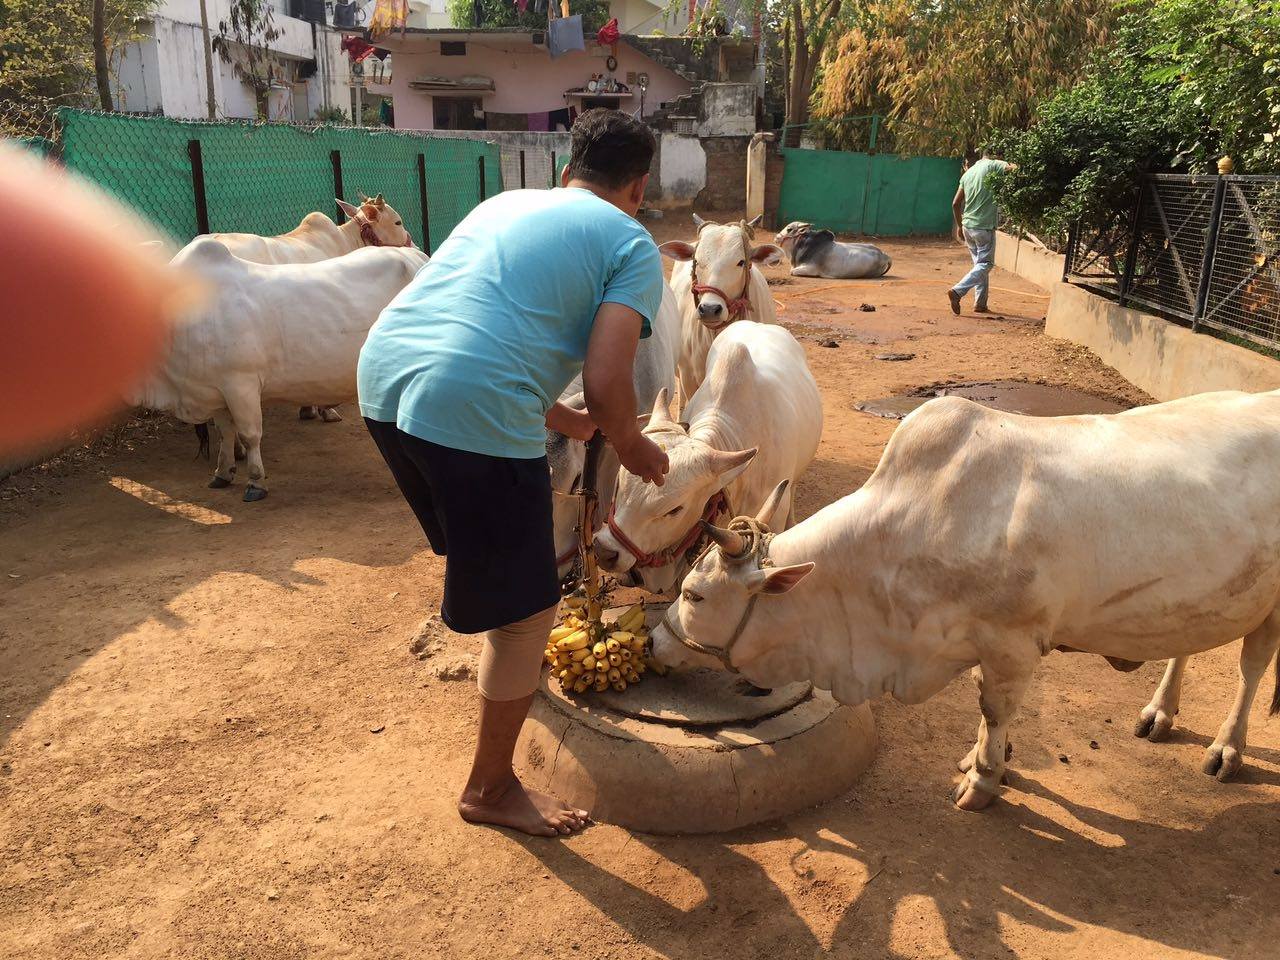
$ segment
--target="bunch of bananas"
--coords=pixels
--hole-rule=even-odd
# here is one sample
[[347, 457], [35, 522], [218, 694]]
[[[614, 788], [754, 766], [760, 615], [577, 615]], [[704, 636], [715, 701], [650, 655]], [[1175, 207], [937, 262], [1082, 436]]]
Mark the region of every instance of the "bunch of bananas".
[[649, 633], [645, 627], [643, 604], [635, 604], [608, 626], [601, 622], [601, 604], [585, 597], [572, 596], [565, 599], [566, 613], [559, 626], [550, 633], [545, 652], [546, 660], [563, 689], [582, 694], [591, 689], [601, 693], [610, 687], [620, 692], [639, 681], [646, 670], [650, 668], [662, 676], [667, 670], [644, 656]]

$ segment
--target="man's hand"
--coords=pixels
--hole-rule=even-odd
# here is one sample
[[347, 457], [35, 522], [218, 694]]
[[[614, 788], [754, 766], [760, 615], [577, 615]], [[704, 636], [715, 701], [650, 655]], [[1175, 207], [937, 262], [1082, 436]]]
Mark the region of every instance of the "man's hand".
[[964, 236], [963, 229], [961, 225], [954, 225], [952, 233], [953, 237], [957, 243], [963, 246], [967, 246], [967, 242]]
[[597, 428], [588, 411], [575, 409], [557, 401], [547, 412], [545, 422], [547, 428], [560, 433], [572, 439], [584, 442], [591, 440]]
[[662, 448], [642, 434], [637, 432], [621, 447], [616, 441], [613, 445], [624, 468], [644, 481], [654, 483], [659, 486], [664, 485], [664, 478], [669, 468], [669, 460]]

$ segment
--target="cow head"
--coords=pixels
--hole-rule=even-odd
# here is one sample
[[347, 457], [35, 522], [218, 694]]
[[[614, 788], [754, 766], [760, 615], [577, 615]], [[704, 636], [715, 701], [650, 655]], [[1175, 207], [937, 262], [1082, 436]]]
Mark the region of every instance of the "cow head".
[[793, 221], [776, 234], [774, 240], [784, 251], [789, 259], [794, 260], [794, 253], [796, 242], [803, 236], [809, 233], [812, 228], [812, 223]]
[[367, 245], [376, 246], [406, 247], [414, 245], [412, 238], [403, 224], [401, 215], [380, 194], [372, 198], [363, 196], [360, 205], [356, 206], [337, 198], [336, 202], [346, 216], [361, 225], [361, 235]]
[[695, 300], [701, 321], [716, 330], [742, 313], [742, 305], [750, 296], [751, 266], [779, 263], [784, 255], [782, 249], [773, 244], [753, 245], [754, 227], [760, 218], [722, 226], [694, 215], [698, 231], [696, 242], [668, 241], [658, 248], [663, 255], [675, 261], [691, 261]]
[[[777, 567], [760, 565], [758, 556], [747, 539], [736, 531], [707, 525], [707, 531], [714, 544], [682, 581], [680, 595], [668, 611], [663, 623], [653, 630], [653, 657], [659, 663], [677, 669], [701, 667], [728, 669], [724, 658], [696, 651], [681, 641], [677, 634], [707, 648], [719, 651], [729, 650], [728, 659], [736, 669], [750, 673], [749, 664], [770, 653], [787, 638], [770, 635], [763, 646], [756, 635], [739, 644], [738, 640], [750, 631], [750, 607], [755, 596], [776, 596], [790, 592], [816, 567], [812, 562]], [[766, 528], [786, 493], [788, 480], [777, 486], [755, 519]]]
[[719, 451], [704, 442], [690, 437], [685, 427], [672, 421], [669, 415], [667, 390], [660, 391], [644, 434], [665, 449], [670, 465], [663, 486], [647, 484], [625, 470], [619, 473], [611, 520], [594, 541], [594, 551], [602, 569], [620, 575], [620, 579], [656, 593], [673, 587], [682, 567], [682, 557], [670, 551], [696, 530], [708, 501], [745, 470], [757, 452], [756, 448], [731, 452]]

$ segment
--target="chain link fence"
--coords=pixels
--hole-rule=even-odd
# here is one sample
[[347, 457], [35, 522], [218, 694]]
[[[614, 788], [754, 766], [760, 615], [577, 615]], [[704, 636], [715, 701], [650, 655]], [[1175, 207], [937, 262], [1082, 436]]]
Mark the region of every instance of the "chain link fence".
[[294, 229], [306, 214], [318, 210], [344, 220], [333, 200], [338, 197], [354, 202], [360, 194], [381, 194], [399, 212], [409, 233], [430, 253], [475, 205], [505, 189], [502, 159], [497, 144], [481, 140], [444, 138], [427, 134], [346, 127], [191, 121], [67, 110], [59, 111], [62, 162], [139, 210], [181, 244], [204, 232], [245, 232], [272, 236]]
[[1103, 230], [1073, 230], [1068, 244], [1065, 279], [1125, 304], [1129, 303], [1190, 324], [1194, 329], [1204, 325], [1271, 349], [1280, 349], [1280, 176], [1240, 176], [1152, 175], [1145, 179], [1132, 209]]

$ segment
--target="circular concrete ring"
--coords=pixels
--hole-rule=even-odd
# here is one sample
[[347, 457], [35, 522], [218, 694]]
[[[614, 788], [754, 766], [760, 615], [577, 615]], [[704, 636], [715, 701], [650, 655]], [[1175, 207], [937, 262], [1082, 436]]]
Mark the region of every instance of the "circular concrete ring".
[[[525, 782], [590, 811], [596, 820], [655, 834], [709, 833], [729, 830], [814, 807], [848, 791], [873, 758], [877, 741], [869, 706], [849, 707], [800, 683], [770, 693], [779, 708], [774, 712], [734, 722], [691, 724], [637, 704], [626, 714], [591, 696], [567, 696], [546, 675], [517, 745], [516, 756]], [[708, 687], [708, 698], [718, 698], [730, 684], [743, 685], [740, 679], [718, 671], [696, 671], [705, 676], [692, 682]], [[661, 680], [648, 678], [625, 698], [649, 688], [651, 701], [662, 702], [662, 685], [675, 674]]]

